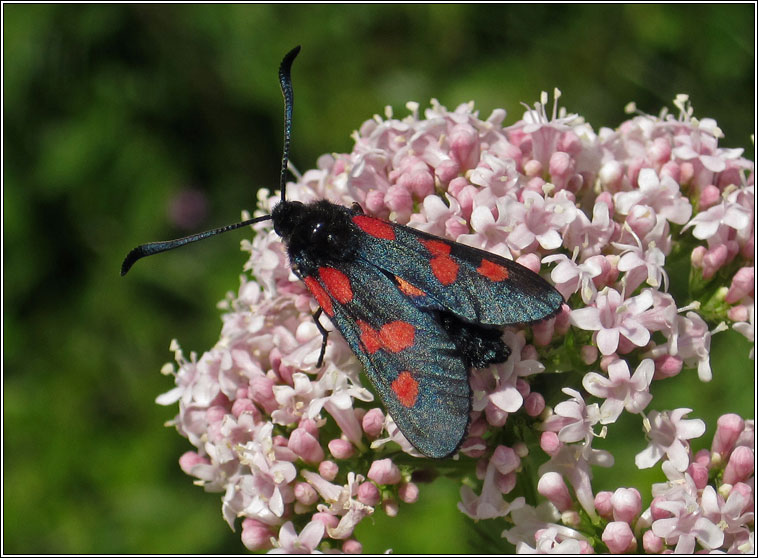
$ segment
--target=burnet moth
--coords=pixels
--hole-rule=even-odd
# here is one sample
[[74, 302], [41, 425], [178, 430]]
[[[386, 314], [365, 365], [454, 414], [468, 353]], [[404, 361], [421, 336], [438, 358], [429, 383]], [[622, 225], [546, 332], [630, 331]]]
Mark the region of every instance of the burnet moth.
[[144, 244], [128, 252], [120, 272], [124, 276], [138, 259], [268, 219], [285, 244], [293, 271], [304, 283], [320, 307], [313, 316], [323, 337], [318, 367], [323, 363], [328, 332], [318, 319], [325, 313], [357, 356], [391, 417], [411, 444], [427, 457], [444, 458], [456, 452], [466, 435], [472, 405], [468, 371], [506, 361], [511, 351], [502, 338], [501, 327], [534, 323], [558, 314], [564, 298], [542, 277], [517, 263], [494, 254], [364, 214], [358, 203], [349, 208], [323, 200], [307, 204], [286, 200], [286, 179], [292, 126], [293, 92], [289, 70], [300, 49], [299, 45], [285, 55], [279, 69], [279, 80], [285, 103], [284, 143], [280, 177], [281, 200], [270, 214], [176, 240]]

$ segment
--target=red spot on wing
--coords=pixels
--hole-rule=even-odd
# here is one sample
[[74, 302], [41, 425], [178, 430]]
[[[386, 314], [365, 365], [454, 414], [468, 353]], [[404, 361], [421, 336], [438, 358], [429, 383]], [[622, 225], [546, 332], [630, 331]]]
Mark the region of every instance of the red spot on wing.
[[478, 273], [494, 282], [502, 281], [508, 279], [508, 269], [502, 266], [485, 259], [483, 259], [481, 265], [477, 270]]
[[409, 296], [426, 296], [426, 293], [399, 277], [395, 275], [395, 279], [398, 285], [399, 290], [405, 294]]
[[415, 327], [409, 323], [401, 321], [394, 321], [382, 326], [379, 332], [379, 337], [384, 348], [391, 352], [396, 353], [412, 346], [414, 342], [415, 332]]
[[409, 408], [415, 405], [418, 395], [418, 381], [407, 371], [402, 371], [391, 384], [391, 388], [402, 405]]
[[334, 299], [343, 304], [349, 303], [353, 298], [353, 292], [348, 277], [343, 273], [335, 268], [325, 267], [319, 268], [319, 274], [327, 289]]
[[377, 332], [367, 323], [358, 319], [357, 323], [361, 330], [360, 339], [369, 355], [374, 353], [382, 347], [382, 343]]
[[362, 230], [368, 234], [374, 237], [387, 240], [395, 240], [395, 234], [392, 226], [387, 222], [374, 218], [362, 215], [359, 215], [352, 218], [353, 222]]
[[306, 276], [304, 280], [305, 285], [314, 297], [319, 305], [328, 316], [334, 316], [334, 310], [333, 312], [332, 302], [327, 293], [321, 286], [315, 278], [311, 276]]
[[420, 241], [431, 254], [430, 266], [435, 277], [445, 286], [452, 284], [456, 281], [459, 268], [459, 266], [450, 256], [451, 247], [448, 243], [437, 240], [420, 240]]
[[448, 256], [433, 257], [430, 263], [431, 269], [436, 278], [444, 285], [450, 285], [456, 281], [459, 265]]
[[433, 256], [449, 256], [451, 249], [450, 245], [444, 242], [436, 240], [419, 240]]
[[394, 353], [401, 351], [413, 345], [415, 334], [415, 330], [414, 326], [406, 322], [400, 321], [396, 321], [385, 324], [378, 331], [371, 327], [371, 325], [364, 321], [358, 319], [357, 324], [361, 330], [360, 339], [368, 353], [372, 354], [381, 348]]

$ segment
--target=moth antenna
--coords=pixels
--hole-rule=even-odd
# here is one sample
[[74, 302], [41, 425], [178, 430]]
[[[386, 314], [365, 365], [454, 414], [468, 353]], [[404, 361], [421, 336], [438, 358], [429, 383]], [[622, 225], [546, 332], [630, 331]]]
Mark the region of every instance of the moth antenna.
[[121, 276], [123, 276], [128, 272], [135, 262], [144, 257], [167, 251], [223, 233], [266, 220], [271, 219], [271, 215], [267, 215], [228, 225], [214, 229], [173, 240], [153, 242], [140, 245], [130, 251], [125, 258], [121, 267]]
[[[122, 263], [120, 275], [124, 276], [138, 260], [144, 257], [167, 251], [220, 234], [259, 222], [271, 219], [270, 215], [251, 219], [211, 230], [168, 241], [152, 242], [138, 246], [130, 251]], [[280, 186], [283, 202], [285, 198], [286, 175], [288, 167], [292, 123], [293, 103], [293, 92], [290, 72], [292, 64], [301, 47], [298, 45], [286, 54], [280, 65], [279, 72], [279, 79], [282, 92], [285, 101], [284, 116], [284, 143], [280, 179]]]
[[288, 169], [288, 165], [292, 127], [293, 103], [294, 101], [291, 77], [291, 67], [294, 60], [298, 54], [301, 47], [298, 45], [286, 54], [280, 65], [279, 72], [279, 79], [282, 93], [285, 101], [284, 112], [284, 140], [280, 179], [281, 200], [285, 202], [286, 174]]

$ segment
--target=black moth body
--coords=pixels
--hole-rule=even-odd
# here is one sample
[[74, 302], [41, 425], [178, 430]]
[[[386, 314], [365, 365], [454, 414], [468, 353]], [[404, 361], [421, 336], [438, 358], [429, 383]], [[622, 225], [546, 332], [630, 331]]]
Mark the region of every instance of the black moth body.
[[471, 391], [468, 380], [469, 370], [507, 361], [511, 349], [502, 340], [502, 326], [529, 323], [555, 315], [564, 299], [540, 276], [510, 260], [407, 227], [364, 215], [357, 203], [351, 209], [322, 200], [308, 204], [284, 200], [273, 209], [272, 218], [275, 231], [283, 238], [293, 270], [303, 281], [364, 366], [387, 411], [410, 442], [425, 456], [441, 458], [455, 453], [465, 437], [471, 409]]
[[285, 143], [280, 180], [282, 198], [269, 215], [177, 240], [142, 245], [129, 252], [121, 268], [124, 275], [137, 259], [270, 218], [277, 234], [284, 240], [293, 272], [302, 280], [320, 306], [314, 317], [323, 337], [319, 366], [324, 356], [327, 332], [318, 319], [324, 312], [361, 362], [386, 409], [410, 444], [427, 457], [444, 458], [456, 452], [466, 436], [471, 408], [470, 370], [506, 361], [511, 351], [502, 339], [502, 326], [531, 324], [557, 315], [563, 303], [563, 298], [544, 278], [511, 260], [404, 226], [365, 215], [357, 203], [349, 208], [323, 200], [306, 204], [285, 199], [285, 182], [290, 140], [293, 99], [290, 76], [291, 65], [300, 47], [287, 54], [280, 67], [280, 81], [285, 101]]

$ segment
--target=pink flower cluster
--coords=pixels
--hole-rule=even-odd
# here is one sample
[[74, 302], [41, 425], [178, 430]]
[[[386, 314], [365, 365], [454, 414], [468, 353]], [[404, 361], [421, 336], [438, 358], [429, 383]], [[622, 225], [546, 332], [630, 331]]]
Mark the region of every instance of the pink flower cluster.
[[[678, 116], [639, 114], [615, 130], [595, 131], [578, 116], [555, 109], [548, 115], [546, 95], [515, 124], [504, 128], [505, 110], [496, 110], [483, 121], [468, 103], [450, 112], [434, 100], [421, 116], [417, 103], [408, 103], [409, 116], [396, 120], [389, 109], [360, 126], [352, 153], [325, 155], [286, 190], [288, 199], [306, 202], [323, 198], [346, 205], [356, 201], [369, 213], [505, 256], [550, 277], [568, 303], [558, 316], [525, 331], [506, 330], [503, 337], [513, 351], [508, 361], [470, 374], [474, 398], [470, 432], [460, 451], [461, 471], [469, 464], [469, 480], [462, 485], [460, 511], [476, 519], [506, 518], [512, 526], [503, 535], [521, 551], [593, 552], [597, 525], [604, 525], [600, 539], [609, 551], [651, 550], [752, 549], [753, 474], [745, 460], [753, 455], [752, 422], [742, 422], [740, 434], [717, 432], [713, 451], [691, 455], [688, 440], [703, 435], [704, 422], [682, 419], [690, 410], [646, 411], [652, 400], [650, 385], [692, 367], [704, 382], [712, 378], [709, 356], [711, 336], [730, 325], [752, 341], [754, 313], [754, 232], [753, 165], [736, 150], [719, 147], [720, 130], [711, 119], [696, 120], [685, 97], [677, 97]], [[176, 387], [158, 398], [160, 404], [180, 403], [174, 426], [196, 449], [179, 459], [182, 469], [210, 491], [223, 493], [223, 515], [231, 527], [242, 517], [242, 539], [247, 548], [289, 553], [331, 549], [360, 552], [352, 531], [362, 519], [380, 509], [391, 516], [419, 497], [413, 471], [435, 465], [426, 460], [393, 459], [402, 452], [419, 457], [360, 379], [360, 365], [338, 334], [330, 335], [323, 367], [316, 368], [322, 338], [310, 316], [317, 306], [301, 282], [291, 273], [282, 241], [264, 222], [242, 249], [250, 253], [238, 292], [227, 296], [220, 340], [212, 350], [186, 359], [177, 343], [172, 346], [179, 368], [169, 365], [163, 372], [175, 375]], [[663, 470], [670, 482], [653, 487], [654, 503], [643, 513], [640, 492], [632, 488], [592, 494], [592, 466], [611, 467], [614, 456], [591, 446], [595, 437], [607, 435], [624, 412], [640, 415], [650, 444], [636, 457], [639, 468], [651, 467], [665, 456]], [[550, 457], [540, 468], [537, 490], [544, 500], [534, 508], [516, 487], [524, 459], [537, 460], [539, 451], [523, 441], [504, 443], [509, 419], [543, 429], [538, 445]], [[702, 298], [676, 301], [669, 292], [668, 259], [675, 250], [689, 252]], [[550, 401], [533, 387], [535, 375], [566, 371], [567, 362], [583, 366], [583, 385], [565, 385], [566, 401]], [[260, 209], [269, 214], [280, 194], [259, 191]], [[708, 322], [697, 310], [708, 300]]]

